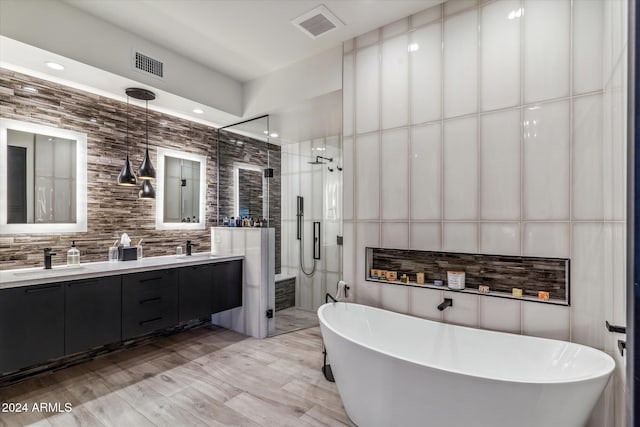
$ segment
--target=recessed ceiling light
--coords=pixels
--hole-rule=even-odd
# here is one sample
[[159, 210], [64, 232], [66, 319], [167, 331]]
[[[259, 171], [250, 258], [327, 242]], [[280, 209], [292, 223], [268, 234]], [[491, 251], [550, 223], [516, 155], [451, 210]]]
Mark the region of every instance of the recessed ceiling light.
[[274, 133], [276, 132], [272, 133], [269, 135], [273, 138], [277, 138], [279, 136], [278, 133]]
[[30, 86], [23, 86], [23, 90], [36, 93], [39, 91], [35, 88]]
[[412, 43], [408, 45], [408, 50], [409, 52], [413, 52], [418, 51], [420, 46], [419, 45], [418, 43]]
[[202, 114], [205, 112], [201, 109], [197, 108], [192, 110], [194, 111], [193, 112], [197, 114]]
[[50, 61], [45, 62], [45, 63], [49, 68], [60, 71], [64, 70], [65, 68], [64, 66], [58, 63]]
[[263, 131], [264, 134], [267, 135], [269, 134], [268, 130]]

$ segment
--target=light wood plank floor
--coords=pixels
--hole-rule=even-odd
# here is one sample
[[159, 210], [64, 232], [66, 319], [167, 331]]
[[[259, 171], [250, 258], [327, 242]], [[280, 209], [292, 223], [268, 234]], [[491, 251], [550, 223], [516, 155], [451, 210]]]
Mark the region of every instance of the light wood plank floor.
[[275, 331], [274, 335], [277, 335], [301, 329], [304, 329], [319, 325], [319, 322], [316, 311], [310, 311], [295, 307], [289, 307], [275, 312]]
[[[25, 413], [0, 413], [0, 426], [172, 426], [332, 426], [353, 425], [346, 415], [334, 383], [327, 382], [321, 374], [322, 348], [320, 332], [318, 326], [262, 340], [246, 337], [230, 331], [212, 326], [181, 333], [138, 348], [115, 354], [0, 389], [0, 402], [26, 403], [30, 411]], [[32, 412], [33, 404], [58, 403], [64, 408], [65, 402], [72, 405], [72, 412]]]

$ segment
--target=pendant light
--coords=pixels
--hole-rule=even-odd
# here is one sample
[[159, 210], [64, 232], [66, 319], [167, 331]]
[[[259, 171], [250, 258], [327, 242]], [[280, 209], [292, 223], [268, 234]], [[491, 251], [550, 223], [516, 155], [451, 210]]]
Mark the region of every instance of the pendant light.
[[125, 163], [121, 171], [118, 176], [118, 185], [125, 186], [136, 186], [137, 182], [136, 177], [132, 169], [131, 163], [129, 157], [129, 95], [127, 92], [127, 99], [126, 122], [126, 158]]
[[156, 195], [155, 194], [155, 190], [152, 185], [150, 180], [143, 180], [143, 181], [138, 194], [140, 199], [155, 199]]
[[[145, 98], [146, 106], [146, 145], [145, 156], [141, 165], [138, 171], [138, 178], [141, 180], [154, 180], [156, 176], [156, 171], [152, 164], [149, 154], [148, 129], [148, 98]], [[153, 96], [152, 100], [156, 96], [152, 94]]]

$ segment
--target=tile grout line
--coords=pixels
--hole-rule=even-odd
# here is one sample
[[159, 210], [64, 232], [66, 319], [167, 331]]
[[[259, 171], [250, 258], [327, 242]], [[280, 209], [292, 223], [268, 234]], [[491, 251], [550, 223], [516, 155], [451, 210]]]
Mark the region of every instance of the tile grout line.
[[[480, 114], [482, 103], [482, 48], [482, 7], [478, 1], [476, 9], [476, 17], [477, 21], [476, 32], [476, 53], [477, 57], [476, 88], [477, 93], [476, 96], [476, 160], [477, 167], [476, 176], [476, 186], [477, 190], [476, 199], [476, 242], [477, 244], [476, 251], [481, 253], [482, 249], [482, 232], [479, 220], [481, 216], [482, 184], [482, 167], [481, 154], [482, 150], [481, 139], [481, 125]], [[480, 328], [482, 316], [481, 314], [482, 306], [480, 298], [476, 296], [477, 304], [477, 324]]]
[[445, 105], [444, 68], [445, 28], [444, 4], [440, 4], [440, 58], [440, 118], [439, 122], [440, 126], [440, 250], [444, 250], [445, 246], [445, 161], [445, 157], [444, 153], [445, 149], [445, 129], [444, 125]]

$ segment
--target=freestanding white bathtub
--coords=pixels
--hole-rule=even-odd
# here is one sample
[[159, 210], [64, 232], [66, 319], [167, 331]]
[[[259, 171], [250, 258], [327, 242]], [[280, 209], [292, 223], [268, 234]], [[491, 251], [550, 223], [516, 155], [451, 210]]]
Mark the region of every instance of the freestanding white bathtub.
[[561, 341], [482, 330], [440, 323], [356, 304], [340, 302], [325, 304], [318, 311], [322, 334], [338, 389], [348, 416], [360, 427], [380, 426], [477, 427], [583, 427], [614, 369], [614, 360], [604, 352], [585, 346]]

